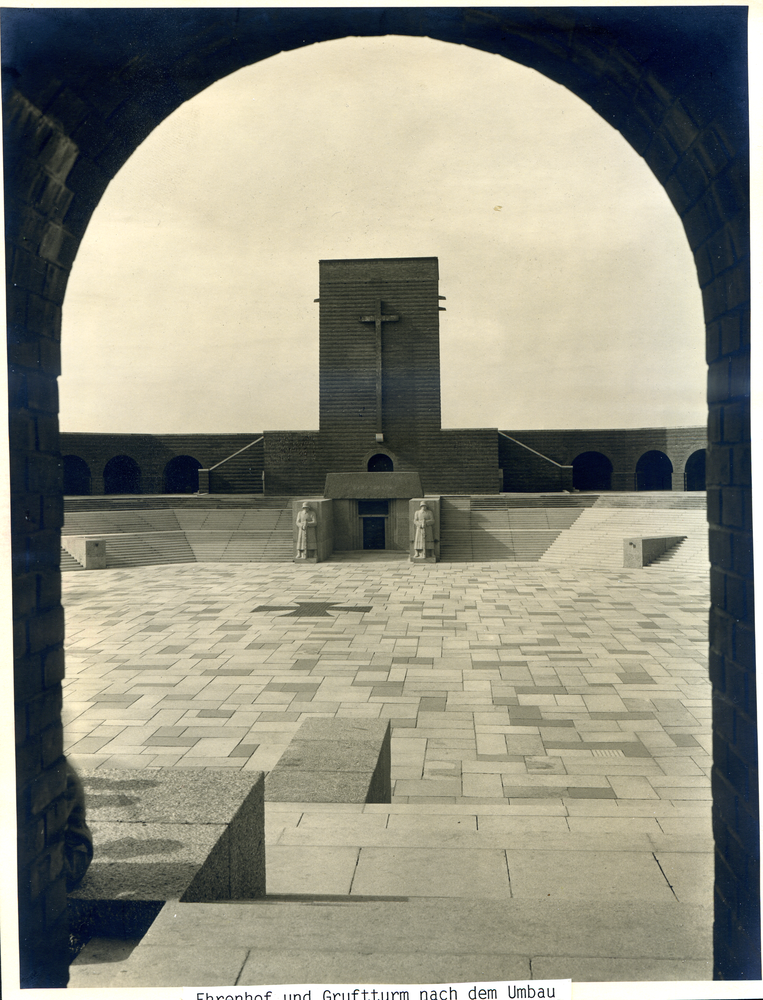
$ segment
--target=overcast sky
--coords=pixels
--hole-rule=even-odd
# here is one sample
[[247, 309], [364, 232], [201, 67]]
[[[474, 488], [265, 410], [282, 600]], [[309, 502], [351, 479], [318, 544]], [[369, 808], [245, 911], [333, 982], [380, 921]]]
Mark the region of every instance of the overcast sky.
[[679, 218], [647, 166], [615, 130], [570, 92], [537, 73], [499, 57], [425, 38], [349, 38], [285, 53], [228, 76], [183, 106], [150, 135], [111, 183], [94, 214], [73, 268], [64, 306], [61, 424], [63, 431], [170, 432], [235, 432], [318, 427], [318, 260], [332, 258], [438, 256], [446, 312], [440, 314], [443, 427], [529, 428], [673, 426], [705, 424], [704, 326], [694, 264]]

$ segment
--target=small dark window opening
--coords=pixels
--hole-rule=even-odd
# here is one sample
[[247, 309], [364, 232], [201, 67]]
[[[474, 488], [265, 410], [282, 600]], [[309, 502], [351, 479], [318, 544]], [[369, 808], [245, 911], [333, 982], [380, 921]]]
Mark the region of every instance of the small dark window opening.
[[371, 500], [358, 500], [358, 514], [362, 517], [371, 517], [388, 516], [389, 512], [389, 500], [369, 499]]
[[372, 472], [393, 472], [393, 463], [391, 458], [385, 454], [380, 453], [373, 456], [368, 460], [367, 467], [367, 471]]

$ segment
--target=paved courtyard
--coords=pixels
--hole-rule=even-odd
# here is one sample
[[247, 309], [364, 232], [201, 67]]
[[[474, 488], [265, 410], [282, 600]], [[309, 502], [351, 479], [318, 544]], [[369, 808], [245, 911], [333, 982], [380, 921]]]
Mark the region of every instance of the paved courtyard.
[[224, 767], [270, 770], [303, 720], [311, 715], [391, 719], [393, 731], [394, 802], [486, 803], [545, 798], [577, 805], [606, 799], [612, 807], [660, 801], [678, 804], [710, 800], [710, 694], [706, 665], [707, 581], [663, 568], [598, 572], [501, 563], [412, 566], [406, 561], [344, 561], [306, 567], [278, 564], [159, 566], [64, 575], [67, 642], [65, 713], [67, 750], [75, 764], [86, 767]]
[[[68, 755], [77, 767], [271, 769], [304, 719], [314, 715], [391, 719], [393, 803], [367, 806], [269, 803], [266, 812], [268, 893], [284, 899], [295, 894], [375, 900], [388, 910], [417, 899], [435, 942], [444, 925], [476, 900], [495, 910], [493, 937], [483, 935], [486, 955], [455, 963], [439, 952], [427, 959], [392, 940], [387, 916], [359, 943], [353, 935], [359, 916], [335, 930], [345, 943], [316, 943], [305, 914], [306, 951], [300, 956], [253, 948], [267, 915], [261, 906], [226, 908], [230, 949], [207, 942], [209, 904], [185, 904], [163, 912], [129, 961], [100, 964], [85, 952], [72, 968], [72, 985], [170, 985], [185, 977], [191, 940], [199, 983], [310, 982], [310, 970], [325, 968], [324, 982], [359, 976], [370, 953], [379, 951], [389, 981], [441, 981], [458, 973], [496, 979], [544, 974], [584, 981], [711, 978], [712, 846], [710, 823], [710, 694], [706, 664], [707, 575], [663, 566], [618, 571], [504, 563], [412, 565], [404, 559], [349, 559], [321, 564], [187, 564], [64, 574], [68, 661], [64, 711]], [[527, 921], [527, 938], [508, 947], [502, 928], [519, 918]], [[426, 902], [451, 897], [451, 917]], [[580, 928], [579, 940], [569, 941], [570, 923]]]

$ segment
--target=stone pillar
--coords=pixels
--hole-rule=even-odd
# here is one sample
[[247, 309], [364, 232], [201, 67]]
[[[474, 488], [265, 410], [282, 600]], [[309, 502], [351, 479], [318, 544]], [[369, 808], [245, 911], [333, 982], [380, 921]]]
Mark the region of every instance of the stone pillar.
[[[439, 561], [440, 551], [440, 496], [434, 497], [414, 498], [409, 501], [409, 560], [416, 563], [433, 563]], [[434, 522], [432, 526], [432, 541], [427, 544], [425, 557], [416, 556], [414, 545], [416, 531], [415, 516], [420, 509], [422, 502], [426, 504], [434, 517]]]
[[198, 494], [208, 494], [210, 491], [210, 469], [198, 469]]
[[683, 471], [679, 472], [674, 471], [671, 476], [672, 484], [672, 491], [685, 491], [685, 474]]
[[[294, 552], [294, 562], [306, 564], [320, 562], [329, 559], [333, 551], [333, 500], [320, 498], [304, 498], [292, 501]], [[315, 523], [307, 527], [307, 548], [305, 556], [301, 556], [298, 547], [300, 530], [297, 521], [298, 514], [305, 508], [305, 504], [309, 504], [309, 509], [313, 515]]]

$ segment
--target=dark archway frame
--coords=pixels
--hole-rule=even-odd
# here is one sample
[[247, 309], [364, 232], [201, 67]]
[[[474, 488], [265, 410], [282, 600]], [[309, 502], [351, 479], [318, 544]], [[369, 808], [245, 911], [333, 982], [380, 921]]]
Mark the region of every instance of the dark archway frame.
[[672, 477], [674, 469], [673, 464], [667, 454], [660, 450], [651, 450], [641, 455], [637, 462], [635, 471], [636, 487], [637, 491], [648, 490], [672, 490]]
[[[184, 454], [176, 456], [165, 464], [162, 474], [162, 482], [164, 494], [183, 493], [194, 493], [198, 491], [198, 471], [202, 466], [201, 462], [192, 456]], [[177, 486], [182, 483], [183, 489], [172, 489], [171, 486]]]
[[758, 797], [753, 634], [749, 397], [749, 211], [745, 7], [607, 8], [391, 8], [115, 10], [4, 10], [3, 21], [6, 232], [14, 606], [14, 648], [17, 746], [21, 966], [24, 985], [55, 986], [66, 982], [65, 894], [59, 870], [63, 768], [60, 704], [63, 672], [63, 619], [58, 562], [62, 506], [56, 384], [59, 367], [60, 314], [69, 271], [91, 214], [110, 180], [146, 135], [178, 105], [227, 73], [282, 51], [347, 35], [422, 35], [495, 53], [534, 68], [573, 91], [614, 126], [647, 162], [680, 215], [697, 267], [705, 312], [709, 407], [707, 471], [712, 587], [710, 650], [714, 726], [713, 821], [716, 845], [715, 974], [718, 979], [760, 978]]
[[598, 451], [587, 451], [579, 454], [572, 460], [573, 472], [573, 488], [583, 490], [611, 490], [611, 483], [613, 471], [613, 464], [607, 455]]

